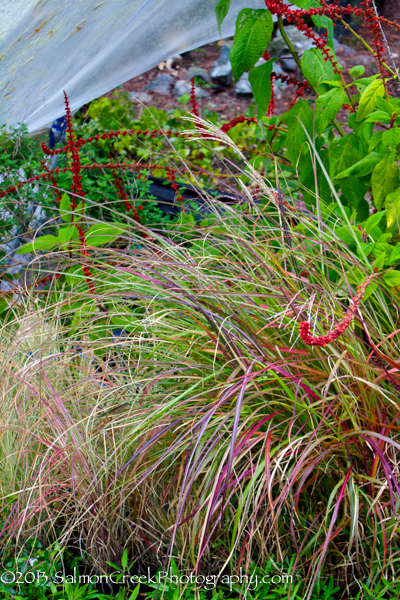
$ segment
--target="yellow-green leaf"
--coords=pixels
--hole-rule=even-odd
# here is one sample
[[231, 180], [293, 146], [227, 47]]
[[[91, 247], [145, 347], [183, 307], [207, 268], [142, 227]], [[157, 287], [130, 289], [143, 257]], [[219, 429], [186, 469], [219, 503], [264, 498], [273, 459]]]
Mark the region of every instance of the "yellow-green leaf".
[[358, 112], [357, 113], [356, 121], [359, 122], [363, 120], [375, 109], [377, 101], [378, 96], [383, 96], [385, 91], [384, 86], [381, 79], [376, 79], [369, 84], [363, 92], [360, 99]]

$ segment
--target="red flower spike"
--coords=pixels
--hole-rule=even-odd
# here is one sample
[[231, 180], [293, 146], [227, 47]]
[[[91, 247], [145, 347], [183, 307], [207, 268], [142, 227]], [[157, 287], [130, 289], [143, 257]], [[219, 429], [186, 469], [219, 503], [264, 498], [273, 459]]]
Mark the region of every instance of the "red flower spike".
[[300, 325], [300, 337], [306, 345], [317, 347], [323, 347], [336, 340], [349, 326], [353, 320], [367, 287], [378, 274], [375, 272], [367, 277], [363, 283], [357, 288], [358, 290], [357, 294], [353, 300], [352, 305], [332, 331], [327, 334], [322, 336], [314, 337], [311, 334], [309, 322], [302, 322]]

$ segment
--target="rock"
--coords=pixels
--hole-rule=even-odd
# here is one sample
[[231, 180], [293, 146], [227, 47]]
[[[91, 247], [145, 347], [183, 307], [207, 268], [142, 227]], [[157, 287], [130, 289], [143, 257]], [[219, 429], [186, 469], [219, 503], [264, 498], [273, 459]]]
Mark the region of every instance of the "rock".
[[233, 92], [236, 97], [241, 97], [245, 96], [246, 97], [253, 96], [253, 94], [251, 86], [249, 81], [249, 77], [248, 73], [244, 73], [239, 79], [235, 85], [234, 88]]
[[280, 58], [278, 62], [284, 71], [293, 73], [297, 71], [298, 69], [297, 65], [294, 59], [292, 58]]
[[337, 38], [333, 38], [335, 52], [346, 54], [346, 55], [357, 54], [357, 51], [353, 48], [345, 44], [340, 42]]
[[172, 67], [179, 67], [181, 66], [183, 61], [183, 57], [179, 54], [170, 58]]
[[147, 104], [152, 100], [152, 97], [146, 92], [130, 92], [129, 95], [130, 100], [134, 102], [140, 103]]
[[338, 45], [335, 45], [335, 52], [340, 53], [347, 55], [350, 55], [357, 54], [357, 51], [349, 46], [345, 44], [338, 43]]
[[161, 95], [166, 95], [170, 93], [170, 88], [173, 81], [173, 77], [165, 73], [160, 73], [154, 81], [150, 82], [144, 89], [143, 91], [151, 91], [157, 93]]
[[193, 66], [188, 69], [186, 74], [186, 78], [190, 80], [195, 77], [201, 78], [205, 83], [211, 84], [212, 82], [211, 78], [209, 74], [205, 69], [198, 67]]
[[[289, 25], [284, 28], [286, 34], [296, 51], [301, 55], [305, 51], [312, 47], [312, 42], [297, 29], [295, 25]], [[268, 51], [272, 57], [279, 57], [288, 52], [287, 46], [279, 30], [278, 30], [275, 38], [271, 42], [268, 47]]]
[[221, 49], [219, 58], [215, 62], [210, 72], [211, 78], [216, 79], [222, 84], [227, 86], [231, 84], [232, 80], [232, 70], [230, 60], [229, 58], [230, 54], [230, 46], [226, 44], [220, 48]]
[[[191, 84], [185, 80], [181, 79], [176, 81], [173, 92], [176, 97], [180, 97], [186, 94], [189, 95], [191, 94]], [[195, 86], [195, 94], [197, 98], [202, 98], [209, 97], [210, 93], [206, 90], [200, 87]]]

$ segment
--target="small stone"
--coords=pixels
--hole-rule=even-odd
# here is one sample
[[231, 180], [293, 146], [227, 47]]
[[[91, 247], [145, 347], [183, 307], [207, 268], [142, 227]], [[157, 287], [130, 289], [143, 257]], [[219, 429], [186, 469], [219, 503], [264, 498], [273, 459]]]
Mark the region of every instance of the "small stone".
[[349, 46], [340, 42], [340, 41], [335, 38], [333, 39], [335, 52], [342, 53], [348, 55], [353, 54], [357, 54], [357, 51]]
[[205, 69], [198, 67], [193, 66], [188, 69], [186, 74], [186, 78], [190, 80], [195, 77], [202, 79], [205, 83], [210, 84], [212, 83], [212, 81], [209, 73]]
[[[185, 80], [181, 79], [175, 82], [174, 88], [173, 92], [175, 97], [180, 97], [184, 95], [191, 95], [191, 84]], [[202, 98], [209, 97], [210, 93], [202, 88], [195, 86], [195, 94], [197, 98]]]
[[183, 61], [183, 57], [179, 54], [170, 58], [172, 67], [179, 67], [181, 66]]
[[137, 103], [148, 104], [152, 99], [152, 97], [146, 92], [130, 92], [129, 95], [130, 100]]
[[292, 72], [292, 73], [297, 71], [297, 66], [295, 60], [292, 58], [282, 58], [278, 61], [283, 70], [287, 72]]
[[210, 72], [211, 78], [216, 79], [223, 85], [227, 86], [231, 84], [232, 80], [232, 70], [230, 60], [229, 58], [230, 54], [230, 45], [226, 44], [220, 48], [221, 49], [219, 58], [215, 62]]
[[[312, 41], [305, 36], [293, 25], [289, 25], [284, 28], [286, 35], [296, 51], [301, 55], [305, 51], [312, 47]], [[268, 47], [268, 51], [272, 57], [279, 57], [288, 52], [288, 48], [279, 30], [278, 30], [275, 38], [271, 42]]]
[[173, 81], [172, 77], [166, 73], [160, 73], [154, 81], [150, 82], [144, 89], [143, 91], [151, 91], [157, 93], [161, 95], [166, 95], [170, 93], [170, 88]]
[[234, 96], [239, 97], [244, 97], [242, 96], [248, 97], [253, 95], [252, 89], [249, 81], [249, 77], [248, 73], [244, 73], [239, 79], [235, 85], [233, 90]]

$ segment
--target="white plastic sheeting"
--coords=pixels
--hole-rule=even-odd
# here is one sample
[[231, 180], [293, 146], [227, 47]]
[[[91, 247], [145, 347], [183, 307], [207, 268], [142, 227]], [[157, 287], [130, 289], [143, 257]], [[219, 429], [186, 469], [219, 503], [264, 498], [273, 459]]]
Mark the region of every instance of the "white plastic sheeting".
[[[63, 89], [67, 92], [73, 110], [153, 67], [163, 60], [220, 38], [216, 24], [215, 9], [218, 0], [0, 0], [0, 124], [14, 125], [25, 121], [32, 132], [64, 114]], [[222, 37], [233, 35], [237, 14], [243, 8], [266, 8], [262, 0], [232, 0], [230, 11], [222, 26]]]

